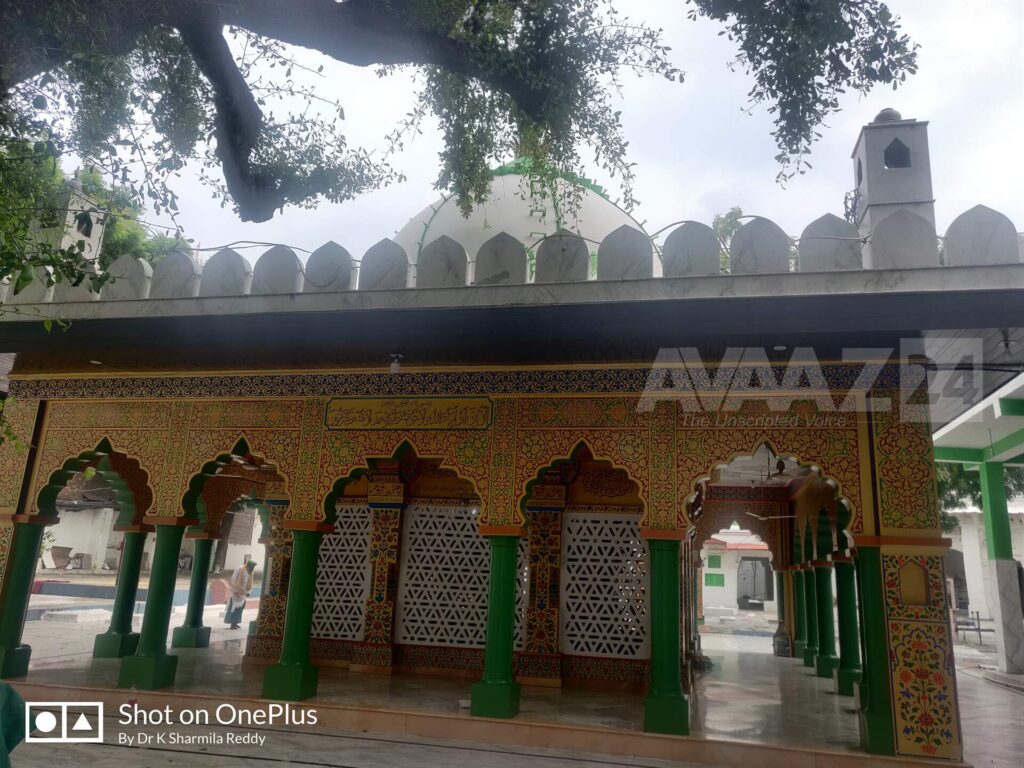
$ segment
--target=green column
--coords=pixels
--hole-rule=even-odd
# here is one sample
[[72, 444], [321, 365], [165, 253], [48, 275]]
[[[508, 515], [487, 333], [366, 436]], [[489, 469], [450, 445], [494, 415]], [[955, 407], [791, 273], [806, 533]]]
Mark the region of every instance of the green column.
[[490, 578], [484, 667], [482, 679], [473, 686], [471, 692], [471, 715], [501, 718], [514, 717], [519, 712], [520, 687], [514, 680], [513, 657], [517, 551], [519, 538], [515, 536], [490, 536]]
[[836, 579], [837, 607], [838, 611], [840, 660], [836, 675], [836, 692], [841, 695], [853, 696], [854, 691], [854, 683], [860, 680], [862, 671], [860, 662], [858, 617], [855, 568], [852, 558], [844, 554], [837, 554], [833, 556]]
[[648, 543], [650, 555], [651, 595], [651, 682], [648, 695], [645, 700], [644, 731], [651, 732], [684, 735], [689, 733], [689, 717], [688, 698], [682, 693], [679, 642], [680, 569], [679, 564], [680, 541], [668, 539], [650, 539]]
[[816, 674], [820, 677], [832, 679], [833, 671], [840, 664], [836, 651], [836, 638], [833, 589], [832, 582], [832, 568], [830, 564], [822, 565], [816, 560], [814, 570], [816, 600], [817, 598], [818, 651], [815, 657]]
[[895, 736], [889, 677], [889, 652], [885, 613], [882, 569], [880, 547], [858, 546], [858, 552], [862, 592], [863, 631], [865, 652], [864, 663], [864, 681], [858, 686], [861, 708], [859, 713], [862, 747], [871, 754], [895, 755]]
[[107, 631], [95, 636], [93, 656], [99, 658], [120, 658], [136, 652], [140, 636], [131, 630], [135, 609], [142, 560], [147, 532], [146, 530], [125, 531], [117, 577], [115, 594], [111, 622]]
[[785, 585], [785, 572], [781, 570], [775, 570], [776, 588], [775, 586], [778, 621], [784, 625], [786, 620]]
[[777, 607], [777, 627], [773, 639], [773, 649], [776, 656], [790, 656], [792, 652], [792, 640], [786, 625], [786, 614], [787, 608], [785, 598], [785, 570], [775, 569], [775, 599]]
[[833, 550], [832, 526], [826, 509], [820, 509], [817, 521], [816, 542], [816, 557], [814, 564], [815, 589], [817, 601], [818, 651], [815, 657], [816, 674], [820, 677], [831, 679], [839, 661], [836, 651], [835, 615], [832, 576], [832, 564], [825, 559]]
[[1009, 519], [1002, 462], [985, 462], [979, 466], [983, 506], [983, 515], [987, 544], [988, 560], [1009, 560], [1013, 558]]
[[818, 617], [816, 591], [816, 580], [814, 570], [810, 565], [804, 565], [803, 570], [803, 578], [807, 636], [803, 656], [804, 666], [815, 667], [815, 658], [818, 652]]
[[292, 556], [288, 588], [284, 633], [279, 663], [267, 668], [264, 676], [262, 696], [268, 698], [297, 701], [309, 698], [317, 694], [318, 668], [310, 662], [309, 647], [316, 586], [319, 552], [323, 532], [318, 530], [293, 530]]
[[22, 677], [27, 674], [32, 647], [21, 643], [25, 618], [28, 606], [44, 528], [46, 524], [58, 522], [51, 518], [42, 519], [36, 518], [40, 522], [32, 521], [15, 523], [7, 572], [0, 597], [0, 678]]
[[802, 659], [805, 651], [807, 640], [807, 633], [805, 595], [803, 572], [800, 567], [803, 562], [803, 545], [799, 527], [798, 527], [794, 518], [793, 543], [793, 553], [792, 562], [795, 567], [791, 572], [793, 591], [794, 628], [793, 657]]
[[185, 619], [183, 625], [174, 629], [172, 633], [172, 647], [186, 647], [199, 648], [208, 647], [211, 629], [203, 624], [203, 617], [210, 565], [212, 555], [214, 540], [210, 538], [196, 538], [194, 542], [194, 549], [191, 579]]
[[793, 646], [793, 656], [802, 660], [807, 640], [807, 631], [805, 602], [804, 575], [802, 570], [798, 568], [792, 571], [793, 594], [795, 626], [795, 636]]
[[987, 544], [988, 562], [985, 567], [995, 600], [989, 607], [996, 626], [996, 662], [1000, 672], [1012, 674], [1024, 674], [1024, 662], [1018, 646], [1023, 618], [1018, 588], [1018, 564], [1013, 558], [1012, 545], [1002, 463], [986, 461], [980, 467], [983, 515]]
[[135, 653], [122, 659], [118, 683], [119, 687], [152, 690], [171, 686], [174, 682], [178, 657], [166, 653], [166, 643], [176, 583], [178, 558], [184, 527], [177, 525], [156, 525], [156, 540], [153, 563], [151, 570], [141, 633]]

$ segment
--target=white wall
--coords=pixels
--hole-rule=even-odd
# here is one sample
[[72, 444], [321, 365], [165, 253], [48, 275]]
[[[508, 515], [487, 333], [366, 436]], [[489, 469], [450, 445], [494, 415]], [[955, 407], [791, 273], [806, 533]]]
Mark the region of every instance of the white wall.
[[[770, 555], [765, 551], [737, 550], [732, 551], [704, 548], [701, 553], [703, 564], [703, 608], [738, 610], [738, 568], [741, 557], [756, 558], [770, 561]], [[710, 574], [720, 574], [724, 576], [724, 587], [708, 586], [706, 576]], [[709, 568], [709, 556], [721, 556], [721, 568]], [[765, 601], [765, 612], [777, 612], [777, 601]], [[774, 580], [774, 575], [769, 572], [769, 578]], [[775, 587], [773, 582], [773, 596]]]
[[[987, 539], [985, 534], [983, 517], [979, 510], [953, 511], [960, 524], [959, 529], [949, 534], [955, 548], [961, 550], [964, 555], [964, 565], [970, 605], [969, 610], [978, 611], [982, 619], [992, 618], [988, 597], [992, 588], [990, 581], [990, 568], [988, 568]], [[1024, 562], [1024, 501], [1009, 502], [1011, 540], [1014, 558]]]
[[[76, 511], [63, 511], [60, 516], [60, 522], [46, 529], [54, 535], [55, 540], [50, 543], [54, 546], [71, 547], [73, 555], [79, 552], [91, 555], [93, 570], [100, 570], [107, 555], [108, 542], [117, 546], [121, 534], [111, 535], [115, 519], [115, 512], [111, 509], [85, 509]], [[117, 556], [112, 551], [111, 556]]]

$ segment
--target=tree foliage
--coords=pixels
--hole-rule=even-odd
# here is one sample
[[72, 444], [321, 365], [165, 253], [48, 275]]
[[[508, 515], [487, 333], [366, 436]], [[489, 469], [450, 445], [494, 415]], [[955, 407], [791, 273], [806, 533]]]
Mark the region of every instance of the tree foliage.
[[821, 123], [840, 109], [839, 97], [849, 89], [866, 92], [879, 83], [895, 87], [916, 71], [916, 46], [901, 32], [897, 20], [882, 0], [687, 0], [693, 6], [689, 16], [703, 15], [726, 24], [724, 33], [740, 47], [735, 63], [752, 75], [754, 83], [749, 93], [751, 104], [767, 103], [776, 120], [773, 135], [779, 148], [780, 180], [811, 167], [806, 158]]
[[0, 279], [10, 278], [12, 291], [16, 293], [31, 283], [37, 270], [49, 270], [65, 279], [79, 279], [83, 260], [82, 250], [77, 242], [67, 246], [61, 243], [61, 236], [67, 226], [67, 207], [60, 198], [65, 191], [65, 184], [58, 157], [47, 143], [22, 140], [15, 140], [0, 144]]
[[[937, 463], [937, 479], [940, 509], [943, 516], [943, 530], [948, 531], [956, 527], [955, 517], [949, 514], [952, 510], [962, 510], [970, 508], [982, 510], [982, 498], [979, 472], [966, 470], [963, 465], [951, 463]], [[1003, 475], [1008, 500], [1024, 496], [1024, 467], [1006, 466]]]
[[738, 206], [733, 206], [728, 211], [717, 214], [713, 217], [712, 227], [721, 244], [720, 261], [720, 268], [723, 273], [728, 272], [730, 263], [729, 252], [732, 237], [740, 228], [743, 224], [744, 214], [742, 208]]
[[99, 209], [98, 218], [102, 219], [104, 231], [99, 258], [99, 268], [104, 271], [121, 256], [128, 255], [156, 264], [162, 258], [172, 253], [190, 251], [190, 246], [179, 229], [173, 236], [162, 234], [154, 234], [139, 221], [146, 210], [134, 200], [130, 189], [120, 185], [108, 185], [96, 168], [88, 168], [77, 174], [84, 193], [96, 202]]
[[[526, 152], [542, 166], [582, 172], [584, 151], [620, 182], [627, 207], [632, 203], [632, 170], [614, 97], [624, 72], [683, 80], [659, 29], [626, 19], [609, 0], [195, 0], [8, 0], [0, 9], [5, 34], [0, 40], [1, 135], [38, 139], [75, 154], [109, 174], [157, 213], [176, 210], [177, 202], [167, 182], [189, 163], [199, 164], [205, 178], [244, 220], [264, 221], [286, 205], [312, 206], [322, 199], [338, 203], [402, 177], [390, 160], [427, 115], [437, 117], [444, 138], [437, 185], [453, 191], [464, 212], [487, 195], [489, 166]], [[751, 101], [769, 103], [776, 114], [776, 136], [785, 170], [806, 153], [817, 125], [836, 108], [841, 90], [901, 80], [915, 68], [915, 50], [879, 0], [692, 0], [690, 13], [720, 20], [740, 48], [739, 60], [755, 77]], [[333, 87], [296, 52], [302, 46], [348, 64], [375, 68], [384, 77], [398, 68], [416, 68], [422, 84], [418, 99], [381, 149], [350, 146], [341, 127], [345, 114]]]

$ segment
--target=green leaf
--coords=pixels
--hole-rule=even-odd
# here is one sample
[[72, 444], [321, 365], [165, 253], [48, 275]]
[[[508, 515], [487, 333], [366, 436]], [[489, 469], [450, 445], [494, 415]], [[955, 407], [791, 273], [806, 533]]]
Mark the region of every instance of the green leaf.
[[35, 276], [32, 266], [33, 265], [27, 264], [22, 268], [14, 285], [14, 295], [18, 294], [24, 289], [30, 285]]

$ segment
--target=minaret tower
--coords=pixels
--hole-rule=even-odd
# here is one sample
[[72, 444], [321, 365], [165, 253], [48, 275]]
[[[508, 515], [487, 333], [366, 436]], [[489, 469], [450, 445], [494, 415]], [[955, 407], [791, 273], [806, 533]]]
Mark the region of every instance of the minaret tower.
[[862, 128], [852, 155], [855, 179], [855, 223], [861, 236], [869, 238], [865, 251], [865, 267], [928, 266], [933, 264], [913, 264], [910, 259], [897, 258], [900, 263], [878, 263], [872, 258], [870, 238], [884, 219], [899, 211], [907, 212], [923, 219], [934, 234], [935, 220], [926, 122], [903, 118], [897, 110], [887, 108], [879, 112], [872, 122]]

